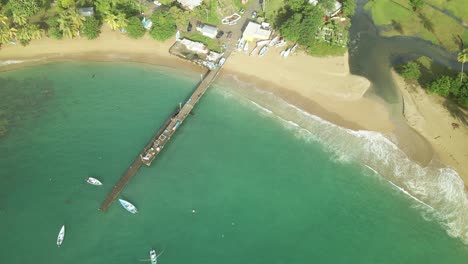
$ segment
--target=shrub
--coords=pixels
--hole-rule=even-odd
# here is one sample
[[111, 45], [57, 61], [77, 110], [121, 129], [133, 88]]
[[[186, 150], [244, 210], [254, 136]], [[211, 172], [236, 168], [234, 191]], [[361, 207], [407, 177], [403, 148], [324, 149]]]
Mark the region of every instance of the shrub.
[[406, 80], [408, 80], [417, 81], [420, 77], [421, 76], [420, 67], [418, 63], [414, 62], [410, 62], [406, 64], [405, 64], [401, 67], [400, 72], [401, 76]]
[[157, 40], [162, 41], [166, 40], [173, 36], [176, 32], [176, 22], [169, 12], [160, 10], [156, 10], [153, 14], [151, 18], [153, 25], [150, 31], [150, 33], [151, 37]]
[[98, 20], [95, 17], [91, 16], [92, 17], [87, 17], [83, 24], [83, 29], [82, 31], [85, 36], [89, 39], [96, 39], [100, 34], [100, 24]]
[[145, 33], [145, 28], [144, 28], [142, 23], [138, 17], [131, 17], [128, 21], [128, 23], [126, 29], [128, 36], [135, 39], [142, 38]]

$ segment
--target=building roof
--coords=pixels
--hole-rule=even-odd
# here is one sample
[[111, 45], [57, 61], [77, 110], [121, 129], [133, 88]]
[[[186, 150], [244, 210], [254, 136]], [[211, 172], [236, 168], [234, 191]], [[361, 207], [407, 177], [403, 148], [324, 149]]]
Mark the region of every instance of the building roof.
[[215, 27], [210, 25], [205, 25], [207, 24], [203, 25], [200, 31], [201, 31], [203, 35], [213, 36], [213, 37], [217, 35], [218, 31], [219, 30]]
[[253, 22], [249, 22], [243, 33], [243, 36], [251, 37], [259, 39], [269, 39], [271, 32], [270, 30], [263, 29], [260, 24], [255, 23]]
[[82, 8], [78, 8], [79, 13], [83, 16], [87, 17], [95, 15], [94, 14], [94, 7], [80, 7]]
[[178, 2], [183, 6], [190, 9], [193, 9], [198, 6], [201, 5], [201, 4], [203, 0], [177, 0], [177, 2]]

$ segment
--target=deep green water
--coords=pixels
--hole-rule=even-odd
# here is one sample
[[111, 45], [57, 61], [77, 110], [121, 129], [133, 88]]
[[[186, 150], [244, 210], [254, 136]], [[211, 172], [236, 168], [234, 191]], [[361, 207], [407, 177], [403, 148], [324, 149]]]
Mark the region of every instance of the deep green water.
[[[302, 131], [257, 108], [238, 92], [218, 85], [210, 89], [195, 110], [150, 168], [142, 168], [120, 196], [136, 204], [140, 213], [132, 216], [115, 202], [106, 214], [98, 211], [100, 204], [124, 171], [173, 109], [188, 96], [198, 80], [198, 76], [145, 65], [117, 63], [74, 63], [69, 62], [43, 65], [0, 74], [0, 78], [48, 80], [42, 83], [54, 94], [41, 104], [39, 111], [27, 111], [11, 129], [7, 138], [0, 140], [0, 263], [110, 263], [114, 264], [143, 263], [151, 246], [164, 253], [158, 258], [161, 264], [204, 263], [468, 263], [468, 246], [462, 243], [460, 237], [451, 237], [435, 215], [422, 208], [418, 203], [366, 168], [356, 159], [337, 158], [339, 152], [329, 148], [323, 136], [326, 132], [316, 121], [307, 123], [318, 128], [314, 137], [305, 137]], [[61, 248], [56, 247], [56, 237], [62, 223], [66, 225], [66, 238]], [[92, 174], [105, 183], [101, 188], [88, 185], [83, 180]], [[337, 132], [334, 141], [352, 143], [351, 134], [348, 139]]]

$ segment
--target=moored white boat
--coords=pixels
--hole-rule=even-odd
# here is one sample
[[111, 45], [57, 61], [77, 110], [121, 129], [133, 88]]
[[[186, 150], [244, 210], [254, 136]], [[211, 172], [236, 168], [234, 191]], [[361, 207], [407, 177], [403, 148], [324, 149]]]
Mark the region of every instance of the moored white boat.
[[259, 55], [260, 57], [264, 55], [268, 49], [268, 45], [264, 45], [266, 46], [263, 46], [259, 53]]
[[137, 213], [138, 211], [136, 207], [134, 205], [127, 201], [122, 199], [119, 199], [120, 204], [129, 212], [133, 214]]
[[64, 239], [65, 233], [65, 227], [63, 224], [59, 232], [57, 239], [57, 245], [59, 248], [62, 244]]
[[86, 180], [86, 182], [92, 185], [94, 185], [98, 186], [102, 185], [102, 181], [101, 183], [98, 179], [92, 177], [88, 177]]
[[247, 54], [249, 49], [248, 42], [246, 42], [244, 46], [244, 48], [243, 50], [245, 51], [243, 52]]
[[291, 48], [291, 52], [289, 53], [294, 54], [298, 46], [298, 44], [296, 44]]
[[268, 45], [270, 42], [270, 40], [261, 40], [263, 41], [258, 41], [257, 44], [257, 46], [261, 47], [260, 46]]
[[238, 43], [237, 47], [238, 51], [241, 51], [243, 49], [245, 42], [243, 38], [244, 37], [241, 37]]
[[279, 35], [275, 37], [270, 41], [269, 45], [271, 46], [274, 46], [276, 44], [280, 37], [279, 36]]
[[283, 39], [279, 40], [275, 45], [275, 47], [280, 47], [286, 45], [286, 41]]
[[257, 46], [251, 51], [252, 52], [248, 55], [251, 56], [255, 55], [258, 50], [259, 46]]
[[291, 49], [286, 49], [283, 55], [283, 57], [287, 58], [289, 56]]
[[152, 264], [157, 264], [157, 259], [158, 255], [157, 257], [156, 252], [153, 248], [151, 251], [150, 249], [150, 259]]

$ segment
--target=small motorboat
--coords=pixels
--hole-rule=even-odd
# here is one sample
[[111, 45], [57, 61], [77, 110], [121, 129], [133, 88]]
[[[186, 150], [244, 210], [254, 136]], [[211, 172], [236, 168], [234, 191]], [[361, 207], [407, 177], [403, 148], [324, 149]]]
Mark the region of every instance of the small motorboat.
[[155, 250], [153, 249], [151, 250], [150, 251], [150, 259], [152, 264], [157, 264], [157, 257], [158, 257]]
[[98, 179], [92, 177], [88, 177], [86, 180], [86, 182], [92, 185], [94, 185], [98, 186], [102, 185], [102, 181], [101, 183]]
[[248, 41], [247, 43], [246, 41], [243, 49], [244, 53], [246, 53], [247, 55], [249, 48]]
[[289, 55], [291, 50], [290, 49], [286, 49], [283, 55], [284, 58], [287, 58]]
[[62, 244], [64, 239], [65, 233], [65, 227], [63, 224], [59, 232], [57, 239], [57, 245], [59, 248]]
[[136, 207], [134, 205], [127, 201], [122, 199], [119, 199], [120, 204], [129, 212], [133, 214], [136, 214], [138, 211]]

